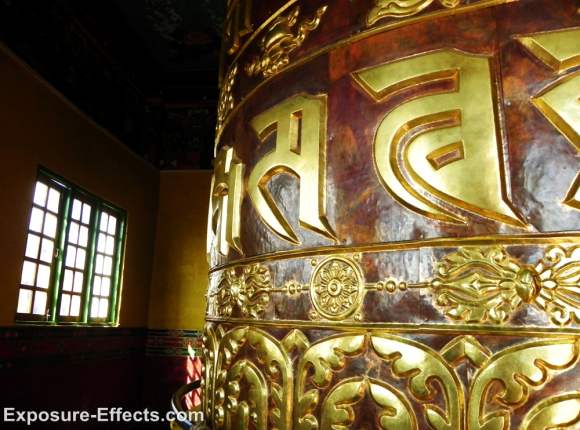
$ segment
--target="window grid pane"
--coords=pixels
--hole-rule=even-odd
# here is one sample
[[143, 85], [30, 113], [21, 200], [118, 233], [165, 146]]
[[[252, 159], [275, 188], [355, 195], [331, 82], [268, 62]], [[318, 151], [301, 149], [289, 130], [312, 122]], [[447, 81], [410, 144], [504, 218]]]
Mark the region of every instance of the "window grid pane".
[[[109, 318], [115, 318], [117, 311], [116, 293], [118, 285], [117, 273], [123, 232], [124, 216], [100, 200], [50, 175], [41, 174], [35, 185], [24, 255], [17, 306], [17, 320], [49, 320], [53, 322], [109, 322]], [[89, 301], [87, 312], [83, 312], [83, 304]], [[68, 208], [65, 213], [62, 208]]]
[[99, 225], [96, 249], [92, 290], [90, 314], [90, 319], [104, 319], [108, 317], [112, 289], [111, 286], [113, 281], [114, 263], [116, 259], [117, 227], [117, 217], [102, 210]]
[[48, 293], [53, 266], [54, 254], [54, 245], [58, 229], [61, 193], [58, 189], [40, 180], [35, 185], [32, 208], [29, 223], [29, 231], [27, 236], [24, 260], [22, 269], [17, 309], [17, 314], [26, 314], [41, 317], [47, 315]]
[[91, 205], [75, 197], [72, 202], [71, 215], [70, 223], [67, 234], [65, 247], [66, 253], [64, 264], [64, 277], [61, 285], [60, 298], [60, 306], [58, 315], [66, 320], [78, 320], [81, 316], [81, 307], [84, 283], [84, 279], [87, 262], [88, 244], [92, 207]]

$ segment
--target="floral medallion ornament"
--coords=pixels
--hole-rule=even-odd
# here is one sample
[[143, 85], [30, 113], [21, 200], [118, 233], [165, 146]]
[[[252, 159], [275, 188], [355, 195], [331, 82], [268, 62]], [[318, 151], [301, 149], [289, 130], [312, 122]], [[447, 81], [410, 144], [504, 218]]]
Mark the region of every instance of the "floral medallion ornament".
[[217, 314], [222, 317], [231, 317], [237, 309], [242, 317], [248, 317], [256, 319], [262, 316], [269, 301], [269, 294], [272, 286], [270, 274], [267, 268], [259, 264], [254, 264], [249, 266], [244, 266], [240, 275], [237, 274], [235, 269], [226, 270], [220, 282], [216, 293], [210, 300], [215, 301]]
[[339, 257], [332, 257], [326, 259], [316, 266], [311, 277], [310, 290], [311, 300], [317, 312], [328, 319], [337, 320], [345, 318], [356, 312], [360, 307], [364, 290], [364, 280], [360, 266], [356, 261], [347, 258]]

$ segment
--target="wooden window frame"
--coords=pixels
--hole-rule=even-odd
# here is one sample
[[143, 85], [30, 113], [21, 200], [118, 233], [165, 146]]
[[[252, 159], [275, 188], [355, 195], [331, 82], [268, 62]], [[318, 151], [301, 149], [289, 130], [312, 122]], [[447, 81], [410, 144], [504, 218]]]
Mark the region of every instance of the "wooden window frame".
[[[53, 258], [50, 264], [51, 272], [48, 289], [41, 289], [47, 292], [47, 315], [37, 315], [30, 313], [16, 313], [15, 321], [20, 324], [77, 325], [118, 326], [119, 310], [126, 235], [127, 215], [125, 211], [107, 201], [92, 194], [82, 188], [40, 166], [34, 186], [38, 181], [61, 192], [57, 217], [57, 231], [54, 241]], [[63, 294], [70, 294], [63, 289], [66, 266], [66, 258], [71, 222], [75, 222], [72, 217], [73, 203], [75, 199], [92, 206], [88, 228], [88, 237], [83, 274], [83, 284], [81, 294], [79, 317], [59, 316]], [[112, 267], [108, 309], [107, 316], [103, 318], [91, 318], [90, 313], [93, 296], [93, 281], [95, 274], [95, 261], [97, 253], [97, 243], [101, 216], [103, 212], [113, 216], [117, 219], [114, 237], [115, 241], [112, 259]], [[23, 285], [19, 281], [18, 290], [22, 288], [35, 291], [42, 290], [38, 287]], [[43, 237], [42, 233], [32, 232], [27, 224], [25, 241], [30, 233]], [[37, 206], [32, 198], [29, 220], [33, 210]], [[25, 255], [22, 261], [32, 261], [38, 264], [38, 260], [31, 259]]]

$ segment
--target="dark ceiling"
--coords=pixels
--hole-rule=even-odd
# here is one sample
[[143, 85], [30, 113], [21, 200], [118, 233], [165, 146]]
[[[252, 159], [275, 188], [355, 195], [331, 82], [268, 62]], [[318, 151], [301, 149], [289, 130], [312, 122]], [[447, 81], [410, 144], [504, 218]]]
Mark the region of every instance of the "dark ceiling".
[[226, 0], [0, 0], [0, 39], [48, 81], [96, 121], [117, 136], [136, 153], [162, 169], [210, 168], [218, 93], [217, 81], [221, 34]]

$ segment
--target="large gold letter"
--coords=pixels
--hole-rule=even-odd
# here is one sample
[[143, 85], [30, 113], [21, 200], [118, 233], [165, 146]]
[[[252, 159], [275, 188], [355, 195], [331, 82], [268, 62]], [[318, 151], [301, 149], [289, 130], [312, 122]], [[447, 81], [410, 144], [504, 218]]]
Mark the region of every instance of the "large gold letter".
[[208, 221], [207, 243], [209, 256], [214, 236], [217, 240], [216, 248], [222, 255], [227, 256], [230, 246], [243, 255], [240, 240], [240, 210], [243, 193], [243, 177], [244, 165], [236, 160], [233, 148], [225, 147], [220, 150], [215, 160], [215, 168], [211, 186]]
[[297, 236], [277, 206], [267, 188], [269, 182], [273, 176], [283, 172], [289, 173], [298, 177], [300, 181], [300, 197], [299, 218], [301, 226], [312, 230], [334, 240], [335, 235], [326, 218], [326, 198], [325, 194], [326, 180], [325, 156], [326, 138], [326, 96], [297, 95], [286, 100], [254, 118], [250, 123], [262, 142], [271, 134], [276, 133], [275, 149], [264, 156], [255, 166], [249, 177], [248, 186], [248, 193], [257, 211], [268, 227], [284, 239], [296, 244], [300, 243]]
[[458, 223], [466, 222], [463, 211], [468, 211], [483, 217], [518, 226], [525, 225], [514, 212], [507, 199], [504, 166], [495, 113], [489, 58], [451, 50], [445, 50], [412, 57], [374, 67], [354, 73], [354, 78], [373, 99], [378, 102], [397, 93], [423, 85], [446, 81], [455, 87], [450, 91], [416, 97], [398, 106], [385, 116], [377, 130], [374, 145], [375, 165], [387, 190], [403, 205], [426, 216], [444, 221]]
[[[576, 148], [580, 153], [580, 72], [576, 71], [551, 84], [531, 99], [533, 103], [553, 126], [557, 128]], [[519, 42], [556, 73], [560, 74], [580, 65], [580, 28], [574, 28], [518, 37]], [[580, 174], [578, 174], [563, 203], [580, 210]]]

